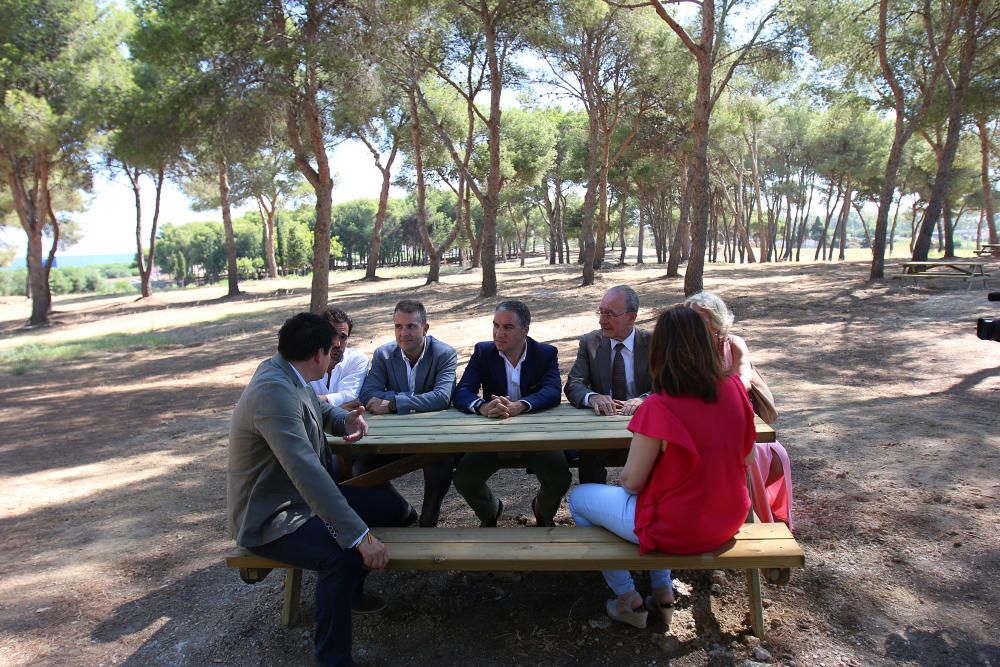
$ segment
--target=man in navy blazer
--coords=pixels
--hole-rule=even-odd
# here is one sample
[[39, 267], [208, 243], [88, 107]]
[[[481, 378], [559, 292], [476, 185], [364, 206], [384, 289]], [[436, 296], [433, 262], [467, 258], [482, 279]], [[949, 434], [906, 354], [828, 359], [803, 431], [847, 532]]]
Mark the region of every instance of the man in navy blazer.
[[[396, 304], [393, 314], [395, 341], [375, 349], [370, 370], [360, 390], [359, 400], [370, 414], [407, 414], [448, 409], [455, 384], [457, 357], [452, 347], [426, 334], [429, 328], [425, 308], [421, 303], [411, 300], [402, 300]], [[424, 467], [424, 494], [420, 517], [420, 526], [436, 527], [442, 502], [450, 487], [455, 458], [451, 455], [441, 455]], [[363, 455], [354, 466], [356, 474], [366, 472], [387, 462], [388, 456]]]
[[[530, 310], [521, 301], [504, 301], [496, 307], [493, 322], [493, 342], [478, 343], [455, 391], [453, 402], [456, 408], [488, 418], [502, 419], [514, 417], [519, 414], [554, 407], [560, 403], [561, 391], [556, 348], [529, 338]], [[571, 477], [564, 453], [560, 451], [537, 451], [508, 454], [478, 452], [465, 454], [455, 471], [454, 485], [476, 513], [483, 527], [496, 526], [504, 505], [487, 486], [488, 479], [501, 467], [502, 457], [516, 457], [534, 472], [540, 483], [539, 492], [531, 503], [537, 526], [552, 526], [561, 501], [570, 486]]]

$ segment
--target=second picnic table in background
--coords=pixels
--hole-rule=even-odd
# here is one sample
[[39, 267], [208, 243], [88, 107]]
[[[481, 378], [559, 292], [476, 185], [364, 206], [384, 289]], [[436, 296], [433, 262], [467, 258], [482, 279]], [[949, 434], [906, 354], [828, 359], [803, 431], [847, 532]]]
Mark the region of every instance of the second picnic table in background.
[[912, 279], [915, 286], [919, 279], [960, 279], [968, 283], [969, 290], [975, 281], [980, 281], [985, 287], [986, 281], [990, 274], [985, 273], [985, 266], [983, 262], [963, 260], [942, 260], [940, 261], [915, 261], [905, 262], [900, 265], [903, 272], [889, 276], [902, 284], [905, 279]]

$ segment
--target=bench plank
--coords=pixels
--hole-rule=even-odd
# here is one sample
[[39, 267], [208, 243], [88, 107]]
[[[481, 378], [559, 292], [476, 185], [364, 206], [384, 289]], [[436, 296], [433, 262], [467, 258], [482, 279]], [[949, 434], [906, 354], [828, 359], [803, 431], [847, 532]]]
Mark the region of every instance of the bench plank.
[[[446, 528], [442, 527], [431, 529], [397, 528], [374, 528], [373, 533], [381, 540], [393, 543], [452, 543], [461, 542], [484, 543], [547, 543], [567, 542], [578, 543], [593, 542], [608, 543], [619, 539], [600, 527], [559, 526], [546, 528], [501, 527], [485, 530], [469, 528]], [[734, 539], [792, 539], [792, 535], [784, 523], [753, 523], [743, 525]]]
[[[438, 571], [443, 570], [496, 571], [586, 571], [598, 569], [709, 569], [796, 568], [804, 566], [804, 554], [784, 524], [745, 524], [733, 540], [714, 552], [690, 555], [674, 555], [655, 552], [640, 556], [637, 545], [625, 541], [600, 528], [570, 527], [538, 528], [501, 528], [485, 530], [476, 528], [382, 528], [374, 531], [390, 550], [389, 569]], [[226, 557], [228, 567], [253, 568], [280, 568], [288, 565], [241, 550]]]

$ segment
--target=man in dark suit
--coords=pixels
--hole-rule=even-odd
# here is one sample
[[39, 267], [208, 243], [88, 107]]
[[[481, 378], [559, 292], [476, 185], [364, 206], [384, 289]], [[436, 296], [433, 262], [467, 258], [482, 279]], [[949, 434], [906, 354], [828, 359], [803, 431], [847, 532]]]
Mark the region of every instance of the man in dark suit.
[[[551, 345], [539, 343], [527, 336], [530, 323], [530, 310], [521, 301], [504, 301], [496, 307], [493, 322], [493, 342], [478, 342], [455, 392], [454, 405], [459, 409], [489, 418], [502, 419], [514, 417], [519, 414], [554, 407], [560, 402], [560, 382], [556, 349]], [[560, 451], [538, 451], [504, 455], [496, 453], [466, 453], [455, 471], [454, 485], [476, 513], [483, 527], [495, 526], [503, 508], [502, 503], [487, 486], [488, 479], [501, 467], [502, 456], [518, 457], [533, 471], [540, 483], [539, 493], [532, 501], [533, 512], [538, 526], [553, 526], [556, 511], [571, 482], [571, 477], [564, 453]]]
[[229, 441], [227, 477], [227, 514], [229, 531], [238, 544], [257, 554], [317, 572], [315, 658], [320, 665], [351, 665], [351, 604], [359, 599], [367, 570], [384, 568], [389, 559], [386, 547], [373, 536], [368, 526], [401, 525], [413, 508], [388, 485], [373, 488], [339, 487], [331, 476], [334, 464], [323, 431], [356, 441], [368, 433], [362, 407], [349, 412], [318, 400], [309, 383], [322, 377], [329, 365], [334, 330], [322, 316], [304, 312], [286, 321], [279, 331], [278, 354], [260, 364], [234, 410]]
[[[630, 286], [620, 285], [608, 290], [601, 301], [598, 311], [600, 329], [590, 332], [580, 338], [577, 357], [571, 370], [564, 389], [566, 397], [576, 407], [592, 409], [597, 415], [632, 415], [651, 390], [651, 378], [648, 361], [651, 333], [634, 327], [639, 307], [639, 296]], [[607, 477], [605, 456], [599, 453], [585, 451], [580, 453], [579, 479], [581, 483], [606, 483]]]
[[[449, 406], [455, 385], [457, 356], [452, 347], [428, 335], [429, 326], [424, 306], [417, 301], [403, 300], [396, 304], [393, 313], [395, 342], [384, 345], [375, 350], [370, 371], [361, 388], [358, 401], [372, 414], [405, 414], [443, 410]], [[424, 494], [420, 518], [420, 526], [432, 527], [437, 525], [442, 502], [450, 487], [456, 456], [442, 455], [424, 467]], [[392, 456], [364, 455], [355, 464], [355, 473], [367, 472], [391, 460]]]

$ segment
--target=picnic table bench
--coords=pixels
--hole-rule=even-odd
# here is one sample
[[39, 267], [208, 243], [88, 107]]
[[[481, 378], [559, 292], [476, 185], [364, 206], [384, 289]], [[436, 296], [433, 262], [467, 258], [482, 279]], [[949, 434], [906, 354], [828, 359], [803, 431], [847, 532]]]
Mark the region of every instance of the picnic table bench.
[[973, 252], [979, 256], [986, 256], [991, 255], [996, 256], [1000, 256], [1000, 243], [986, 243], [979, 246], [981, 247]]
[[[639, 545], [628, 542], [601, 528], [560, 526], [547, 528], [378, 528], [373, 530], [391, 553], [387, 569], [426, 571], [594, 571], [609, 569], [649, 570], [658, 569], [744, 569], [747, 575], [748, 605], [754, 635], [763, 636], [764, 626], [760, 574], [762, 568], [768, 580], [780, 580], [783, 569], [804, 567], [804, 554], [785, 524], [747, 523], [734, 538], [713, 552], [693, 555], [671, 555], [655, 552], [639, 555]], [[240, 569], [242, 579], [250, 584], [259, 581], [273, 569], [286, 570], [282, 622], [287, 626], [298, 622], [301, 570], [280, 562], [255, 555], [241, 548], [226, 557], [227, 566]]]
[[985, 272], [985, 266], [982, 262], [957, 260], [943, 260], [939, 261], [913, 261], [901, 263], [901, 273], [891, 275], [890, 278], [898, 280], [901, 286], [907, 278], [913, 280], [913, 285], [917, 285], [920, 279], [934, 280], [939, 279], [956, 279], [965, 281], [968, 285], [967, 289], [971, 289], [974, 282], [979, 281], [985, 286], [989, 274]]
[[[804, 567], [804, 554], [784, 524], [746, 523], [735, 538], [711, 553], [683, 556], [655, 553], [639, 556], [639, 547], [601, 528], [571, 526], [506, 528], [373, 528], [374, 534], [387, 545], [390, 555], [389, 569], [401, 570], [542, 571], [593, 571], [612, 568], [640, 570], [665, 569], [742, 569], [746, 570], [751, 626], [758, 637], [764, 633], [760, 572], [765, 571], [767, 580], [780, 584], [790, 568]], [[404, 454], [399, 460], [341, 483], [365, 486], [382, 483], [423, 466], [429, 455], [478, 451], [515, 452], [533, 450], [601, 450], [625, 454], [632, 437], [626, 426], [630, 417], [598, 417], [590, 411], [563, 404], [554, 409], [503, 420], [488, 420], [453, 410], [405, 415], [370, 416], [370, 435], [355, 445], [331, 438], [330, 448], [344, 458], [353, 453]], [[227, 566], [240, 569], [241, 578], [250, 584], [262, 580], [273, 568], [286, 570], [282, 622], [289, 626], [297, 622], [302, 570], [239, 549], [226, 557]], [[774, 442], [775, 430], [758, 418], [756, 423], [759, 442]]]

